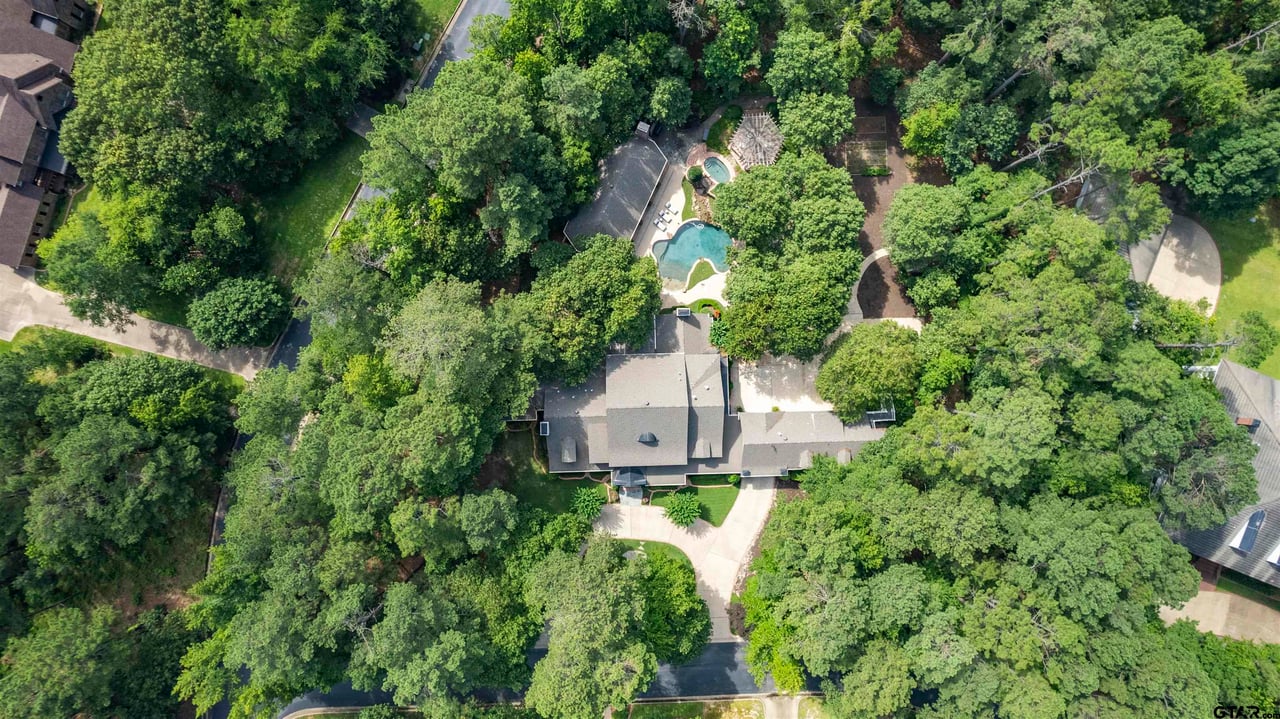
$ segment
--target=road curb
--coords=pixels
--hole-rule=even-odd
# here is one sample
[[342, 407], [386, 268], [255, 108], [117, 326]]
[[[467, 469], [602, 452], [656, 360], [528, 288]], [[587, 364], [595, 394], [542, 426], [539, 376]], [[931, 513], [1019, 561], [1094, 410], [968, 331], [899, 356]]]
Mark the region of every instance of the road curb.
[[444, 40], [450, 34], [460, 15], [462, 10], [467, 5], [467, 0], [460, 0], [454, 12], [449, 21], [444, 27], [435, 42], [427, 56], [430, 59], [425, 63], [423, 68], [416, 79], [410, 92], [420, 87], [421, 83], [434, 64], [439, 53]]

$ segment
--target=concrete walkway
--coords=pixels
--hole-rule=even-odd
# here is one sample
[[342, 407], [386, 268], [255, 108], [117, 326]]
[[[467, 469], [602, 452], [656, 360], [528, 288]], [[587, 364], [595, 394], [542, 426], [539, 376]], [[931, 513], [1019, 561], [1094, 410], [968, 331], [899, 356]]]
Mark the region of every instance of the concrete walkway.
[[0, 339], [9, 341], [24, 327], [40, 325], [64, 330], [80, 335], [236, 374], [250, 381], [261, 368], [266, 366], [269, 350], [260, 348], [238, 348], [221, 351], [212, 351], [194, 338], [190, 330], [133, 315], [133, 323], [119, 332], [111, 327], [100, 327], [74, 317], [64, 304], [61, 295], [41, 287], [7, 267], [0, 271]]
[[1162, 608], [1159, 615], [1167, 624], [1182, 619], [1187, 619], [1197, 622], [1200, 631], [1241, 640], [1250, 640], [1274, 644], [1280, 643], [1280, 612], [1251, 599], [1227, 592], [1203, 589], [1181, 609]]
[[711, 642], [730, 642], [741, 641], [730, 631], [728, 609], [738, 577], [747, 569], [745, 565], [755, 540], [767, 520], [775, 498], [773, 478], [743, 478], [738, 498], [721, 527], [715, 527], [702, 520], [687, 528], [677, 527], [666, 518], [662, 508], [653, 506], [625, 507], [615, 504], [607, 505], [595, 524], [595, 528], [619, 538], [667, 543], [679, 548], [692, 562], [697, 576], [699, 593], [707, 603], [712, 623]]

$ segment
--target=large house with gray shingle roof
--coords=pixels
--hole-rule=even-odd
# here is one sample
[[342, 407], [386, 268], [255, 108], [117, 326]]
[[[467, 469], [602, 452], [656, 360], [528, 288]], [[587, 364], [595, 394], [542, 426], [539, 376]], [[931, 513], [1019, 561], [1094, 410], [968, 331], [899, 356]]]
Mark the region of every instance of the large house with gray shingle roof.
[[1228, 413], [1242, 426], [1248, 429], [1258, 450], [1253, 462], [1257, 479], [1258, 503], [1244, 509], [1223, 525], [1212, 529], [1176, 533], [1174, 538], [1196, 556], [1280, 588], [1280, 381], [1224, 359], [1219, 365], [1214, 379]]
[[72, 102], [69, 78], [77, 45], [69, 39], [82, 30], [94, 15], [82, 0], [0, 0], [0, 263], [14, 267], [33, 264], [35, 243], [50, 232], [55, 193], [62, 191], [68, 165], [57, 149], [57, 132], [61, 118]]
[[809, 467], [815, 455], [829, 455], [847, 463], [866, 443], [882, 437], [884, 430], [867, 421], [848, 426], [830, 411], [798, 412], [737, 412], [729, 405], [728, 364], [709, 342], [710, 316], [693, 314], [682, 316], [670, 314], [656, 316], [653, 333], [644, 347], [608, 354], [603, 367], [577, 386], [547, 385], [541, 394], [540, 433], [546, 438], [549, 469], [554, 473], [611, 472], [613, 484], [621, 487], [685, 485], [689, 476], [713, 474], [777, 477]]

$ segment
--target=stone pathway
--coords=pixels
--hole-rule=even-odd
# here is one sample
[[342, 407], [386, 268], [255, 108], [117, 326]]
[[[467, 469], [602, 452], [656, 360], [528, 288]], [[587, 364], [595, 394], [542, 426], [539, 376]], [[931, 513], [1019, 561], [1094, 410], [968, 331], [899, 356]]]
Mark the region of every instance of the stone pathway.
[[237, 348], [214, 352], [195, 339], [190, 330], [133, 315], [133, 323], [119, 331], [111, 327], [100, 327], [74, 317], [64, 304], [62, 296], [44, 288], [7, 267], [0, 270], [0, 339], [9, 341], [24, 327], [40, 325], [64, 330], [80, 335], [236, 374], [250, 381], [267, 363], [270, 350], [262, 348]]
[[738, 576], [747, 569], [745, 565], [754, 542], [766, 522], [774, 501], [775, 494], [773, 478], [744, 478], [736, 502], [722, 525], [715, 527], [701, 519], [689, 528], [677, 527], [666, 518], [662, 508], [653, 506], [623, 507], [617, 504], [606, 505], [594, 528], [619, 538], [667, 543], [679, 548], [692, 561], [698, 581], [698, 590], [708, 607], [712, 623], [711, 642], [729, 642], [742, 641], [729, 630], [728, 608]]

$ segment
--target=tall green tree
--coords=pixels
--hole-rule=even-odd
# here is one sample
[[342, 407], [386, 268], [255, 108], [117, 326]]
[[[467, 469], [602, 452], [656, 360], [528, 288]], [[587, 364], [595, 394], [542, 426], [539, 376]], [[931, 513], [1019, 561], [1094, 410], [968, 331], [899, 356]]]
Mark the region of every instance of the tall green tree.
[[821, 397], [834, 405], [836, 411], [847, 423], [861, 420], [864, 412], [879, 409], [885, 402], [892, 402], [901, 415], [908, 413], [919, 383], [920, 365], [916, 349], [917, 333], [890, 321], [858, 325], [836, 342], [819, 371], [816, 387]]

